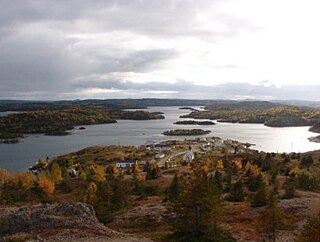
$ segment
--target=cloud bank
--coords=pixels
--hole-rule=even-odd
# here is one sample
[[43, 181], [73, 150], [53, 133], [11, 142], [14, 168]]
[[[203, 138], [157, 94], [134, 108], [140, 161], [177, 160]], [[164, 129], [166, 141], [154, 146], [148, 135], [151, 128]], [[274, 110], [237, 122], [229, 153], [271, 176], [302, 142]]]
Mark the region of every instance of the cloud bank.
[[[38, 0], [21, 1], [15, 0], [0, 0], [0, 99], [40, 99], [44, 100], [86, 98], [164, 97], [169, 98], [232, 98], [287, 99], [314, 99], [319, 100], [320, 74], [316, 65], [320, 55], [318, 29], [315, 24], [319, 18], [316, 11], [317, 1], [311, 1], [302, 5], [296, 0], [279, 3], [275, 0], [263, 1], [259, 4], [252, 0], [114, 0], [102, 1], [68, 0], [64, 1]], [[301, 17], [298, 25], [295, 19], [297, 12]]]

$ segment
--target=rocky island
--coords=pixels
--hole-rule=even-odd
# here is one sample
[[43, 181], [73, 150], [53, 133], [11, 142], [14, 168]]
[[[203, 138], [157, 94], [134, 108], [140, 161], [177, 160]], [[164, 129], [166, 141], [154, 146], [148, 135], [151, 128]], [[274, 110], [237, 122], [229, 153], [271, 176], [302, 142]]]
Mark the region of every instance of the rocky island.
[[182, 121], [178, 121], [173, 124], [182, 125], [214, 125], [217, 124], [211, 121], [199, 121], [189, 120], [186, 120]]
[[172, 136], [184, 136], [203, 135], [208, 134], [212, 131], [207, 130], [197, 129], [190, 129], [192, 130], [184, 129], [176, 129], [174, 130], [166, 131], [162, 133], [163, 135]]

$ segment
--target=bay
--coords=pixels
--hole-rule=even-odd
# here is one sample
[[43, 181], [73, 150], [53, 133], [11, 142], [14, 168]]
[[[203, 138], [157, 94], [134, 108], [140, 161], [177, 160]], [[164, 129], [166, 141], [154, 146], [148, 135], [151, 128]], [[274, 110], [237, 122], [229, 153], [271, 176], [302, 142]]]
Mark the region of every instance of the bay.
[[308, 137], [318, 135], [308, 131], [309, 127], [296, 127], [274, 128], [267, 127], [261, 124], [245, 124], [219, 123], [213, 126], [183, 125], [176, 125], [173, 123], [179, 120], [179, 116], [189, 113], [189, 110], [183, 110], [178, 107], [152, 107], [147, 111], [156, 112], [163, 112], [166, 118], [162, 120], [146, 120], [142, 121], [122, 120], [118, 120], [118, 123], [83, 126], [85, 130], [76, 129], [71, 131], [72, 135], [66, 136], [47, 136], [40, 134], [28, 135], [20, 143], [14, 144], [0, 144], [0, 167], [5, 168], [12, 172], [15, 171], [25, 171], [40, 158], [52, 157], [71, 152], [76, 151], [89, 146], [104, 145], [142, 145], [150, 141], [158, 142], [163, 140], [178, 139], [180, 140], [193, 138], [189, 136], [181, 136], [171, 137], [160, 134], [167, 130], [182, 128], [190, 129], [195, 128], [199, 128], [207, 130], [211, 130], [211, 133], [200, 137], [209, 136], [216, 136], [225, 139], [229, 139], [256, 144], [252, 148], [269, 152], [302, 152], [320, 149], [320, 144], [309, 142]]

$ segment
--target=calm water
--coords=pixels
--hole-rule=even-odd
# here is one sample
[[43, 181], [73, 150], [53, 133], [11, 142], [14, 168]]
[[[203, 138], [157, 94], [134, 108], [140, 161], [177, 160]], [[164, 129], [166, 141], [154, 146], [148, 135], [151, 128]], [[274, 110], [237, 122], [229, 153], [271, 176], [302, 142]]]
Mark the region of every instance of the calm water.
[[56, 136], [30, 135], [23, 139], [21, 143], [15, 144], [0, 144], [0, 167], [6, 168], [10, 171], [22, 171], [27, 169], [40, 158], [52, 157], [81, 149], [89, 146], [102, 145], [139, 145], [144, 144], [148, 141], [159, 141], [171, 139], [183, 139], [191, 137], [171, 137], [160, 135], [164, 131], [179, 128], [199, 128], [211, 130], [212, 132], [205, 136], [217, 136], [225, 139], [229, 138], [243, 142], [247, 142], [256, 144], [255, 148], [259, 150], [279, 152], [301, 152], [320, 149], [320, 144], [309, 142], [307, 138], [316, 134], [308, 131], [308, 127], [272, 128], [267, 127], [261, 124], [238, 124], [222, 123], [212, 126], [203, 126], [175, 125], [173, 123], [179, 120], [179, 116], [190, 112], [187, 110], [181, 110], [177, 107], [151, 107], [149, 111], [161, 111], [165, 113], [166, 119], [162, 120], [133, 121], [127, 120], [119, 120], [118, 123], [86, 126], [86, 130], [73, 130], [69, 136]]

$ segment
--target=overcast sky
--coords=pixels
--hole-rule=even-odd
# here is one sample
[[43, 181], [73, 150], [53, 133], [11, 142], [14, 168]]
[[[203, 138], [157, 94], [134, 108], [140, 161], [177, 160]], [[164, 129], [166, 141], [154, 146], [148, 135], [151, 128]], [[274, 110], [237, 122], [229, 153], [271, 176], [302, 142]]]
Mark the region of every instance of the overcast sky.
[[156, 97], [160, 98], [235, 99], [253, 98], [260, 99], [299, 99], [320, 100], [320, 0], [113, 0], [54, 0], [0, 0], [0, 99], [33, 99], [118, 98]]

